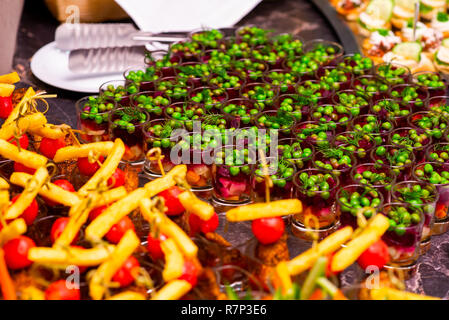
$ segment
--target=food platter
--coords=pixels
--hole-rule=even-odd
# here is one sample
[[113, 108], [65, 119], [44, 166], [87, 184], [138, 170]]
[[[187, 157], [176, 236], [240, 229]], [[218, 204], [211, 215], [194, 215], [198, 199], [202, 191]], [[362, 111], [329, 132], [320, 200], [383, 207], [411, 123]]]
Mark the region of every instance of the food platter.
[[[425, 299], [430, 297], [406, 291], [403, 280], [416, 274], [419, 259], [425, 257], [435, 235], [445, 233], [449, 227], [447, 187], [449, 183], [448, 154], [449, 129], [446, 117], [449, 111], [445, 82], [433, 74], [414, 75], [406, 67], [393, 64], [375, 65], [372, 60], [356, 53], [347, 55], [340, 44], [319, 39], [303, 42], [288, 34], [276, 35], [255, 26], [244, 26], [228, 37], [218, 30], [201, 30], [190, 34], [190, 40], [174, 44], [161, 59], [149, 51], [144, 67], [127, 69], [122, 80], [112, 80], [100, 87], [97, 94], [80, 99], [76, 104], [77, 127], [49, 123], [44, 113], [52, 96], [29, 88], [26, 92], [14, 89], [19, 77], [14, 73], [0, 77], [4, 124], [0, 127], [1, 198], [4, 214], [0, 236], [0, 282], [4, 299], [242, 299], [249, 293], [252, 299]], [[61, 271], [68, 266], [76, 267], [82, 278], [79, 289], [65, 287]], [[367, 287], [366, 270], [377, 267], [382, 287]], [[355, 268], [355, 277], [349, 282], [344, 273]], [[425, 85], [430, 78], [437, 86]], [[139, 175], [147, 181], [139, 184]]]
[[376, 63], [394, 61], [400, 64], [407, 65], [413, 72], [424, 71], [439, 71], [443, 73], [447, 73], [446, 62], [447, 42], [445, 39], [447, 35], [445, 32], [448, 19], [446, 2], [442, 1], [420, 1], [412, 0], [396, 1], [384, 0], [362, 1], [357, 0], [339, 1], [316, 1], [323, 12], [331, 12], [332, 17], [337, 23], [336, 29], [341, 28], [341, 23], [351, 30], [353, 35], [357, 41], [360, 52], [373, 59]]

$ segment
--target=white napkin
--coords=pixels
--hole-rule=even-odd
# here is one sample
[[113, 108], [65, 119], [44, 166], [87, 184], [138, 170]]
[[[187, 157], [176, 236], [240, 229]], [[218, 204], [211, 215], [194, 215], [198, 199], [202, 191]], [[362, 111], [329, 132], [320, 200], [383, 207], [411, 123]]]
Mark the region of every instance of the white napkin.
[[205, 27], [216, 28], [232, 27], [254, 8], [254, 7], [263, 0], [115, 0], [128, 14], [134, 21], [141, 30], [155, 33], [159, 32], [182, 31], [189, 31]]

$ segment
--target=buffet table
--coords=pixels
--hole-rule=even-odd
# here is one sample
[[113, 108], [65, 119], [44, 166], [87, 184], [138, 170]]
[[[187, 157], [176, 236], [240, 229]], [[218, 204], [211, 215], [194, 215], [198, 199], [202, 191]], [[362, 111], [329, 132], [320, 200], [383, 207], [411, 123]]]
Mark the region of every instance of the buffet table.
[[[47, 115], [49, 122], [64, 122], [74, 127], [77, 127], [76, 121], [75, 102], [84, 95], [57, 89], [49, 86], [39, 81], [32, 75], [29, 67], [30, 59], [35, 52], [42, 46], [54, 40], [54, 33], [58, 23], [54, 20], [41, 1], [26, 1], [21, 24], [19, 28], [18, 43], [15, 59], [15, 68], [21, 77], [23, 86], [30, 85], [38, 89], [57, 94], [59, 98], [49, 99], [50, 109]], [[318, 38], [334, 41], [340, 41], [337, 35], [319, 10], [308, 0], [279, 0], [277, 1], [264, 1], [238, 24], [242, 25], [253, 24], [263, 28], [272, 29], [279, 33], [286, 32], [301, 36], [306, 40]], [[406, 282], [410, 291], [449, 299], [449, 233], [433, 237], [430, 250], [419, 260], [416, 275]], [[304, 251], [311, 244], [295, 237], [289, 232], [288, 244], [291, 258]], [[342, 274], [341, 280], [346, 286], [350, 286], [353, 280], [361, 277], [361, 269], [354, 266]], [[251, 238], [250, 230], [230, 229], [225, 237], [240, 243], [245, 240], [242, 233], [247, 233], [247, 240]], [[222, 220], [218, 232], [223, 234], [225, 224]]]

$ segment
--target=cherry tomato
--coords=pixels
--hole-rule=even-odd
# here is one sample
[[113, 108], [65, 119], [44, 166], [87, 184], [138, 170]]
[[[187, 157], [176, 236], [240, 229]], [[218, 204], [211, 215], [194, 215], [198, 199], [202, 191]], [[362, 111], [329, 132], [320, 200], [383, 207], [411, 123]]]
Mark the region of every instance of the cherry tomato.
[[53, 159], [56, 153], [59, 149], [64, 147], [66, 146], [65, 139], [63, 138], [53, 139], [44, 137], [41, 141], [39, 148], [40, 153], [50, 159]]
[[264, 218], [253, 220], [252, 225], [252, 231], [253, 233], [260, 243], [265, 244], [271, 244], [279, 240], [284, 232], [285, 226], [283, 219], [280, 217], [274, 217], [270, 218]]
[[[68, 180], [63, 179], [59, 179], [52, 182], [52, 183], [62, 188], [67, 191], [71, 192], [75, 192], [75, 188], [74, 187]], [[52, 207], [57, 205], [59, 204], [55, 202], [46, 198], [43, 198], [47, 205]]]
[[[53, 244], [55, 242], [58, 237], [59, 239], [59, 237], [66, 227], [70, 219], [67, 217], [63, 217], [56, 219], [52, 226], [50, 233], [50, 238]], [[79, 233], [77, 233], [77, 234], [72, 242], [72, 244], [76, 243], [78, 239], [79, 235]]]
[[[27, 225], [30, 226], [33, 222], [38, 214], [39, 208], [37, 201], [34, 198], [31, 203], [25, 210], [20, 217], [24, 219]], [[20, 195], [16, 195], [11, 199], [12, 203], [16, 202]]]
[[89, 216], [89, 221], [92, 221], [96, 219], [108, 206], [104, 205], [106, 206], [101, 206], [94, 209], [90, 211]]
[[174, 186], [161, 192], [158, 195], [164, 198], [167, 210], [165, 213], [170, 216], [174, 216], [182, 214], [185, 210], [178, 198], [179, 194], [180, 194], [184, 191], [183, 190], [176, 186]]
[[24, 172], [29, 174], [33, 176], [36, 171], [36, 169], [30, 168], [18, 162], [14, 162], [14, 171], [17, 172]]
[[138, 267], [139, 269], [140, 265], [138, 261], [135, 257], [131, 256], [127, 258], [127, 259], [124, 263], [117, 271], [112, 278], [113, 282], [118, 282], [120, 285], [120, 287], [125, 287], [133, 283], [138, 272]]
[[[19, 144], [22, 149], [27, 149], [29, 145], [29, 140], [27, 135], [25, 134], [23, 134], [18, 140]], [[10, 143], [17, 146], [17, 140], [13, 137], [8, 140]]]
[[188, 282], [193, 286], [191, 287], [195, 287], [197, 283], [198, 272], [197, 268], [193, 262], [187, 259], [184, 263], [183, 269], [183, 273], [179, 278], [180, 280], [184, 280]]
[[167, 238], [168, 237], [163, 234], [159, 234], [159, 238], [157, 239], [153, 237], [152, 236], [150, 232], [147, 239], [147, 249], [150, 256], [153, 260], [156, 260], [161, 259], [165, 256], [161, 248], [161, 242], [166, 240]]
[[119, 187], [125, 184], [125, 174], [121, 169], [117, 168], [116, 169], [112, 175], [108, 180], [108, 186], [115, 188]]
[[135, 230], [134, 224], [128, 216], [124, 216], [118, 223], [114, 224], [105, 236], [108, 241], [112, 243], [117, 244], [126, 232], [130, 229]]
[[335, 252], [328, 255], [328, 259], [326, 269], [326, 277], [330, 277], [330, 276], [339, 274], [342, 271], [337, 272], [332, 270], [332, 261], [335, 254]]
[[194, 214], [190, 214], [189, 217], [189, 222], [191, 234], [193, 235], [200, 231], [204, 233], [214, 232], [218, 227], [219, 223], [219, 219], [217, 214], [215, 212], [214, 214], [209, 220], [205, 221], [201, 219], [196, 215]]
[[388, 250], [388, 246], [386, 245], [384, 241], [380, 240], [373, 244], [361, 254], [357, 261], [361, 268], [365, 271], [368, 266], [375, 266], [382, 270], [385, 264], [389, 262], [390, 258]]
[[1, 97], [0, 95], [0, 118], [5, 119], [7, 119], [10, 114], [14, 108], [12, 100], [12, 95], [7, 97]]
[[28, 259], [28, 251], [32, 248], [37, 247], [32, 239], [26, 236], [20, 236], [7, 242], [3, 247], [5, 254], [5, 260], [8, 268], [13, 269], [21, 269], [30, 266], [33, 262]]
[[69, 288], [66, 282], [66, 280], [62, 279], [49, 284], [51, 285], [45, 290], [45, 299], [48, 300], [80, 300], [81, 296], [79, 288]]
[[[78, 158], [77, 165], [79, 170], [81, 174], [88, 176], [90, 176], [94, 175], [96, 171], [101, 167], [98, 163], [99, 162], [90, 163], [88, 157], [83, 157], [85, 158]], [[99, 160], [101, 162], [103, 161], [103, 157], [100, 157]]]

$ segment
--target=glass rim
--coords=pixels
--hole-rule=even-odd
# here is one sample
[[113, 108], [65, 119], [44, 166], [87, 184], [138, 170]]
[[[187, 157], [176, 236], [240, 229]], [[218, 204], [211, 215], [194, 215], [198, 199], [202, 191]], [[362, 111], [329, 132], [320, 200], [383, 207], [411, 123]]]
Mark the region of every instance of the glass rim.
[[[336, 201], [339, 205], [348, 208], [352, 208], [347, 206], [345, 204], [340, 201], [340, 195], [342, 191], [351, 188], [360, 188], [362, 189], [371, 188], [371, 186], [356, 183], [347, 185], [343, 186], [340, 186], [336, 193]], [[381, 207], [383, 205], [384, 201], [384, 197], [381, 192], [378, 191], [373, 188], [377, 193], [378, 197], [381, 201], [379, 205], [375, 207], [374, 208], [377, 214], [377, 208]], [[372, 197], [373, 199], [376, 197]]]
[[382, 214], [388, 218], [389, 220], [388, 215], [383, 213], [384, 209], [388, 207], [407, 207], [407, 211], [408, 213], [408, 208], [412, 208], [414, 210], [413, 214], [417, 212], [420, 216], [420, 222], [417, 224], [412, 224], [408, 227], [404, 227], [405, 230], [414, 230], [414, 229], [422, 227], [424, 224], [425, 216], [421, 208], [410, 204], [411, 203], [398, 202], [394, 202], [390, 201], [381, 205], [378, 209], [378, 213]]
[[[434, 161], [426, 161], [414, 165], [412, 169], [412, 174], [413, 178], [418, 181], [422, 181], [429, 182], [428, 180], [424, 180], [417, 176], [415, 172], [418, 168], [422, 166], [423, 167], [427, 164], [431, 164], [433, 168], [434, 166], [434, 165], [442, 167], [447, 166], [449, 167], [449, 164], [436, 162]], [[440, 184], [442, 183], [436, 184], [434, 182], [433, 186], [434, 185], [437, 187], [449, 186], [449, 183], [445, 184]]]
[[[384, 146], [386, 149], [391, 148], [401, 149], [408, 150], [409, 152], [410, 157], [408, 159], [412, 161], [407, 165], [402, 165], [402, 166], [387, 164], [381, 164], [387, 166], [388, 166], [394, 169], [401, 168], [405, 168], [412, 167], [414, 162], [415, 162], [416, 158], [413, 151], [408, 149], [406, 146], [390, 144], [386, 144], [388, 145], [381, 145], [376, 147]], [[379, 156], [375, 155], [375, 152], [377, 148], [373, 148], [373, 150], [371, 150], [370, 155], [371, 160], [376, 161], [378, 161], [373, 157], [375, 156], [380, 157], [380, 158], [385, 156]]]
[[[425, 130], [420, 128], [418, 129], [411, 127], [398, 127], [400, 128], [396, 128], [390, 132], [388, 136], [388, 140], [389, 144], [395, 145], [397, 146], [401, 146], [412, 149], [413, 150], [425, 149], [426, 148], [430, 145], [432, 144], [432, 137], [428, 135], [425, 132]], [[400, 131], [398, 130], [413, 130], [417, 131], [417, 130], [421, 131], [422, 130], [427, 136], [428, 141], [427, 143], [422, 145], [423, 146], [416, 147], [412, 147], [410, 146], [397, 144], [392, 141], [392, 136], [398, 132]]]
[[390, 195], [391, 193], [392, 199], [397, 200], [402, 202], [406, 202], [401, 200], [396, 196], [396, 192], [399, 190], [395, 190], [398, 186], [402, 185], [406, 185], [407, 186], [410, 184], [423, 184], [431, 186], [433, 190], [434, 196], [434, 200], [422, 203], [423, 204], [413, 204], [416, 206], [423, 206], [438, 202], [439, 198], [439, 193], [435, 185], [427, 181], [419, 180], [406, 180], [398, 182], [397, 181], [392, 185]]

